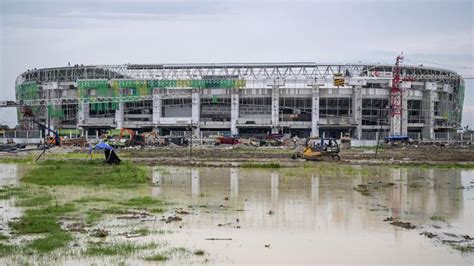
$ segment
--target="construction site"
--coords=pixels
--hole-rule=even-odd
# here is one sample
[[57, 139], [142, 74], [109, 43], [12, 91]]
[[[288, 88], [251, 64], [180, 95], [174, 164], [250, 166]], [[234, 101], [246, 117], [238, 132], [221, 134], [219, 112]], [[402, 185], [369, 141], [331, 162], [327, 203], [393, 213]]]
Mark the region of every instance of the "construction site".
[[[466, 77], [449, 70], [402, 64], [403, 56], [398, 56], [393, 65], [331, 65], [312, 63], [182, 64], [75, 66], [27, 70], [16, 79], [16, 100], [2, 102], [1, 107], [17, 109], [19, 127], [0, 131], [0, 211], [0, 264], [35, 264], [38, 257], [43, 264], [120, 264], [135, 265], [160, 263], [179, 264], [291, 264], [338, 263], [345, 262], [367, 264], [389, 259], [395, 263], [450, 263], [471, 264], [474, 258], [474, 230], [472, 226], [474, 179], [474, 132], [461, 129]], [[383, 257], [373, 253], [378, 249]], [[352, 255], [355, 246], [361, 247]]]

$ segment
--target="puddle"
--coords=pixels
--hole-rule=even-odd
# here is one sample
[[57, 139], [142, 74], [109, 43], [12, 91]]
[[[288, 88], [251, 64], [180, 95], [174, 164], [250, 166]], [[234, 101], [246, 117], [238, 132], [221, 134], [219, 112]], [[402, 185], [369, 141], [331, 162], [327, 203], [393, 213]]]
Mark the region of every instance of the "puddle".
[[[66, 201], [92, 195], [99, 197], [108, 196], [117, 197], [148, 196], [166, 199], [174, 203], [167, 212], [137, 219], [120, 219], [108, 215], [90, 230], [101, 228], [107, 230], [109, 234], [106, 238], [108, 242], [128, 241], [138, 243], [158, 242], [164, 251], [178, 247], [187, 250], [171, 257], [166, 263], [172, 264], [181, 263], [241, 264], [260, 263], [272, 264], [323, 263], [362, 264], [388, 262], [395, 264], [410, 263], [440, 263], [449, 264], [460, 263], [469, 264], [474, 262], [474, 253], [463, 254], [442, 243], [444, 234], [449, 241], [454, 236], [467, 235], [474, 237], [474, 170], [459, 170], [371, 167], [354, 166], [320, 172], [316, 169], [263, 169], [217, 168], [155, 167], [152, 173], [152, 186], [124, 191], [120, 190], [89, 189], [78, 187], [55, 187], [54, 195]], [[145, 264], [144, 257], [157, 253], [147, 249], [137, 257], [96, 257], [64, 256], [53, 262], [72, 264], [114, 264], [124, 262], [128, 264]], [[16, 172], [14, 165], [0, 165], [0, 184], [17, 184]], [[392, 217], [416, 226], [412, 231], [396, 226], [382, 220]], [[369, 184], [370, 196], [366, 196], [353, 189], [361, 184]], [[80, 246], [94, 238], [78, 232], [75, 236]], [[129, 232], [139, 228], [146, 228], [151, 233], [144, 235], [134, 235]], [[440, 235], [440, 239], [427, 237], [419, 234], [425, 231]], [[23, 262], [19, 257], [9, 257], [5, 262]], [[197, 256], [191, 253], [197, 250], [205, 250], [205, 256]], [[181, 217], [180, 222], [168, 219], [175, 216]], [[78, 248], [73, 254], [81, 254]], [[382, 184], [395, 183], [389, 186]]]

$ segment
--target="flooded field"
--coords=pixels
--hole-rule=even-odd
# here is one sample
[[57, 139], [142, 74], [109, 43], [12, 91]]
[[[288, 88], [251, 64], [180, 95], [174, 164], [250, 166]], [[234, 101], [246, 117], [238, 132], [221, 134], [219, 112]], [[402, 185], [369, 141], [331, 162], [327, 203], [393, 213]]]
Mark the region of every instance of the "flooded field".
[[0, 164], [0, 185], [7, 188], [18, 187], [39, 194], [50, 194], [56, 206], [75, 205], [70, 211], [58, 216], [62, 229], [73, 234], [66, 246], [44, 254], [23, 248], [39, 236], [35, 234], [17, 234], [12, 228], [12, 222], [25, 215], [25, 208], [29, 208], [20, 195], [0, 199], [1, 231], [5, 239], [0, 241], [11, 246], [10, 253], [3, 252], [0, 264], [16, 264], [26, 262], [42, 262], [46, 264], [118, 264], [155, 263], [238, 264], [261, 263], [273, 264], [320, 263], [414, 263], [473, 264], [474, 260], [473, 246], [474, 242], [474, 170], [345, 166], [328, 164], [315, 168], [283, 168], [279, 169], [227, 168], [152, 167], [150, 184], [127, 188], [71, 185], [49, 186], [23, 183], [20, 179], [28, 170], [25, 165]]

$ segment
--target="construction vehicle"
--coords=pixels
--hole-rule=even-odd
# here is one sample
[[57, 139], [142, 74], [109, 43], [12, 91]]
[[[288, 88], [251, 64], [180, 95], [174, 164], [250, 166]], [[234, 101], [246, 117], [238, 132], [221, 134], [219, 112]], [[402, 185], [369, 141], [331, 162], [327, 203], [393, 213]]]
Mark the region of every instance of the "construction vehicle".
[[293, 155], [293, 159], [299, 158], [303, 158], [303, 159], [316, 161], [323, 160], [326, 158], [330, 158], [335, 161], [341, 160], [340, 154], [339, 156], [340, 150], [339, 145], [335, 138], [323, 138], [319, 139], [309, 140], [306, 146], [303, 151], [298, 151]]
[[119, 138], [119, 142], [123, 137], [123, 136], [126, 131], [129, 135], [130, 137], [130, 139], [125, 142], [125, 146], [143, 146], [145, 145], [145, 141], [142, 135], [134, 133], [136, 132], [131, 129], [123, 128], [120, 131]]

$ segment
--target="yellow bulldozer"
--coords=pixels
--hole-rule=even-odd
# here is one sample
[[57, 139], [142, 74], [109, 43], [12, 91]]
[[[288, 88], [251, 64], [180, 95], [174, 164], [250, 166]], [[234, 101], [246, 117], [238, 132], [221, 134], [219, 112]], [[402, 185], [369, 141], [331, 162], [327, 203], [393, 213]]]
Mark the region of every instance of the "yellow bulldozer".
[[303, 151], [296, 151], [292, 158], [294, 159], [301, 158], [308, 160], [317, 161], [326, 160], [324, 159], [330, 158], [335, 161], [339, 161], [341, 158], [339, 154], [340, 152], [340, 148], [338, 143], [336, 139], [330, 138], [323, 138], [321, 139], [317, 139], [309, 140], [305, 147]]

